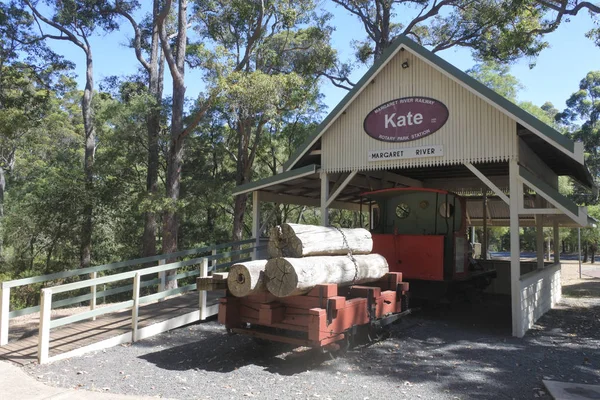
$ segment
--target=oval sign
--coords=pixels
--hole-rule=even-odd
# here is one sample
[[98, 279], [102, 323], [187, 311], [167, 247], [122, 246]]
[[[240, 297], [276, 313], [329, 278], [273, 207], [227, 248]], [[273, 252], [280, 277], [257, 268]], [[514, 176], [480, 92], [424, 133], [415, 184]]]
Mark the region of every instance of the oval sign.
[[388, 142], [405, 142], [420, 139], [432, 134], [441, 128], [446, 122], [449, 116], [448, 108], [440, 101], [425, 97], [406, 97], [387, 102], [372, 110], [366, 117], [364, 121], [364, 129], [367, 134], [377, 140]]

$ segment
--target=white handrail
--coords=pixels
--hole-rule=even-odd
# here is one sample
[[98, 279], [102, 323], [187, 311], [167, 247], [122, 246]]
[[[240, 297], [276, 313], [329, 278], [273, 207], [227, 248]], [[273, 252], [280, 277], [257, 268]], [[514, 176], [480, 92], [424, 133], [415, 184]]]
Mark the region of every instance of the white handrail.
[[[17, 310], [10, 311], [10, 299], [11, 289], [37, 283], [43, 283], [76, 276], [89, 276], [89, 279], [96, 279], [98, 272], [111, 271], [129, 266], [140, 265], [158, 261], [160, 265], [164, 265], [166, 259], [170, 259], [202, 253], [212, 252], [211, 257], [217, 256], [216, 250], [255, 243], [253, 238], [241, 241], [214, 245], [171, 253], [102, 265], [92, 267], [75, 269], [49, 274], [0, 282], [0, 346], [4, 346], [8, 343], [9, 327], [10, 319], [20, 315], [25, 315], [40, 311], [40, 306], [33, 306]], [[96, 285], [91, 285], [89, 294], [74, 298], [58, 301], [63, 305], [74, 304], [78, 302], [89, 300], [91, 310], [95, 310], [97, 296]], [[160, 284], [159, 291], [163, 291], [166, 283], [165, 276], [167, 275], [163, 272], [159, 274]], [[216, 257], [211, 259], [216, 261]], [[144, 281], [144, 285], [149, 284]]]
[[[209, 260], [214, 260], [254, 252], [256, 247], [226, 252], [184, 261], [170, 263], [102, 277], [98, 277], [84, 281], [60, 285], [50, 288], [46, 288], [41, 291], [40, 307], [41, 311], [40, 318], [38, 350], [38, 363], [43, 364], [50, 360], [49, 353], [50, 329], [56, 327], [90, 318], [95, 319], [97, 316], [132, 307], [132, 325], [131, 341], [135, 343], [139, 338], [138, 331], [139, 308], [141, 301], [140, 292], [142, 276], [164, 272], [186, 266], [199, 265], [198, 276], [203, 277], [208, 276], [208, 272], [216, 266], [209, 267]], [[98, 308], [52, 321], [50, 315], [53, 295], [70, 291], [89, 287], [93, 288], [100, 284], [110, 283], [129, 279], [133, 279], [133, 289], [132, 300], [106, 307]], [[143, 296], [158, 300], [176, 294], [183, 293], [196, 288], [196, 283], [182, 288], [163, 291], [155, 294]], [[201, 291], [199, 304], [200, 308], [199, 312], [200, 320], [208, 317], [206, 310], [207, 300], [206, 291]]]

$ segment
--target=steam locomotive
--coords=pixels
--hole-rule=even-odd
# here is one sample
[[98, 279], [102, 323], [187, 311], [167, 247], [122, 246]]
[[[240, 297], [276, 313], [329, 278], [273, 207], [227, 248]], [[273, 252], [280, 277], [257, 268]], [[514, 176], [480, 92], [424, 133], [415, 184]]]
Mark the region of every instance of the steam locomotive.
[[363, 201], [368, 203], [370, 214], [370, 228], [373, 238], [373, 252], [383, 255], [388, 261], [390, 272], [402, 272], [404, 280], [411, 283], [411, 299], [450, 300], [458, 295], [469, 296], [486, 288], [496, 276], [495, 270], [485, 269], [472, 257], [471, 246], [467, 239], [466, 202], [465, 198], [444, 190], [425, 188], [394, 188], [362, 193]]

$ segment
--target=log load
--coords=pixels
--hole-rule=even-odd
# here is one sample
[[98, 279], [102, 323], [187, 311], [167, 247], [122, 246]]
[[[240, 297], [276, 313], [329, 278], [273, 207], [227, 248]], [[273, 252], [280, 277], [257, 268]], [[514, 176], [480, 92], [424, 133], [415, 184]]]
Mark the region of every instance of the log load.
[[278, 297], [285, 297], [306, 294], [318, 284], [335, 284], [342, 286], [372, 282], [380, 279], [389, 272], [388, 264], [385, 258], [377, 253], [368, 255], [358, 255], [354, 256], [356, 263], [348, 256], [328, 256], [301, 258], [277, 258], [269, 260], [266, 264], [265, 273], [267, 280], [267, 288], [269, 292]]
[[373, 245], [371, 233], [367, 230], [362, 228], [350, 229], [286, 223], [272, 229], [268, 246], [268, 250], [270, 258], [284, 257], [292, 257], [297, 258], [309, 256], [328, 255], [346, 255], [350, 249], [353, 254], [369, 254], [372, 250]]
[[268, 260], [257, 260], [253, 261], [238, 263], [231, 266], [227, 280], [228, 289], [235, 297], [242, 297], [256, 294], [267, 291], [264, 276], [265, 266]]

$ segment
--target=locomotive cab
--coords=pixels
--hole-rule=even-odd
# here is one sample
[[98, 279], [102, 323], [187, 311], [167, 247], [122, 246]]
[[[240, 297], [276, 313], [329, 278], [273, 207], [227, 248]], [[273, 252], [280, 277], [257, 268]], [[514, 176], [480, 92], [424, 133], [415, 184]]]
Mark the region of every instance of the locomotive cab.
[[494, 271], [476, 271], [470, 268], [472, 261], [469, 256], [470, 247], [466, 235], [466, 202], [464, 198], [448, 191], [425, 188], [394, 188], [365, 193], [362, 195], [369, 205], [371, 218], [370, 227], [373, 238], [373, 251], [382, 255], [387, 259], [391, 272], [402, 272], [404, 279], [410, 281], [412, 294], [423, 298], [443, 297], [458, 287], [465, 288], [465, 283], [470, 281], [480, 288], [487, 286], [495, 275]]

